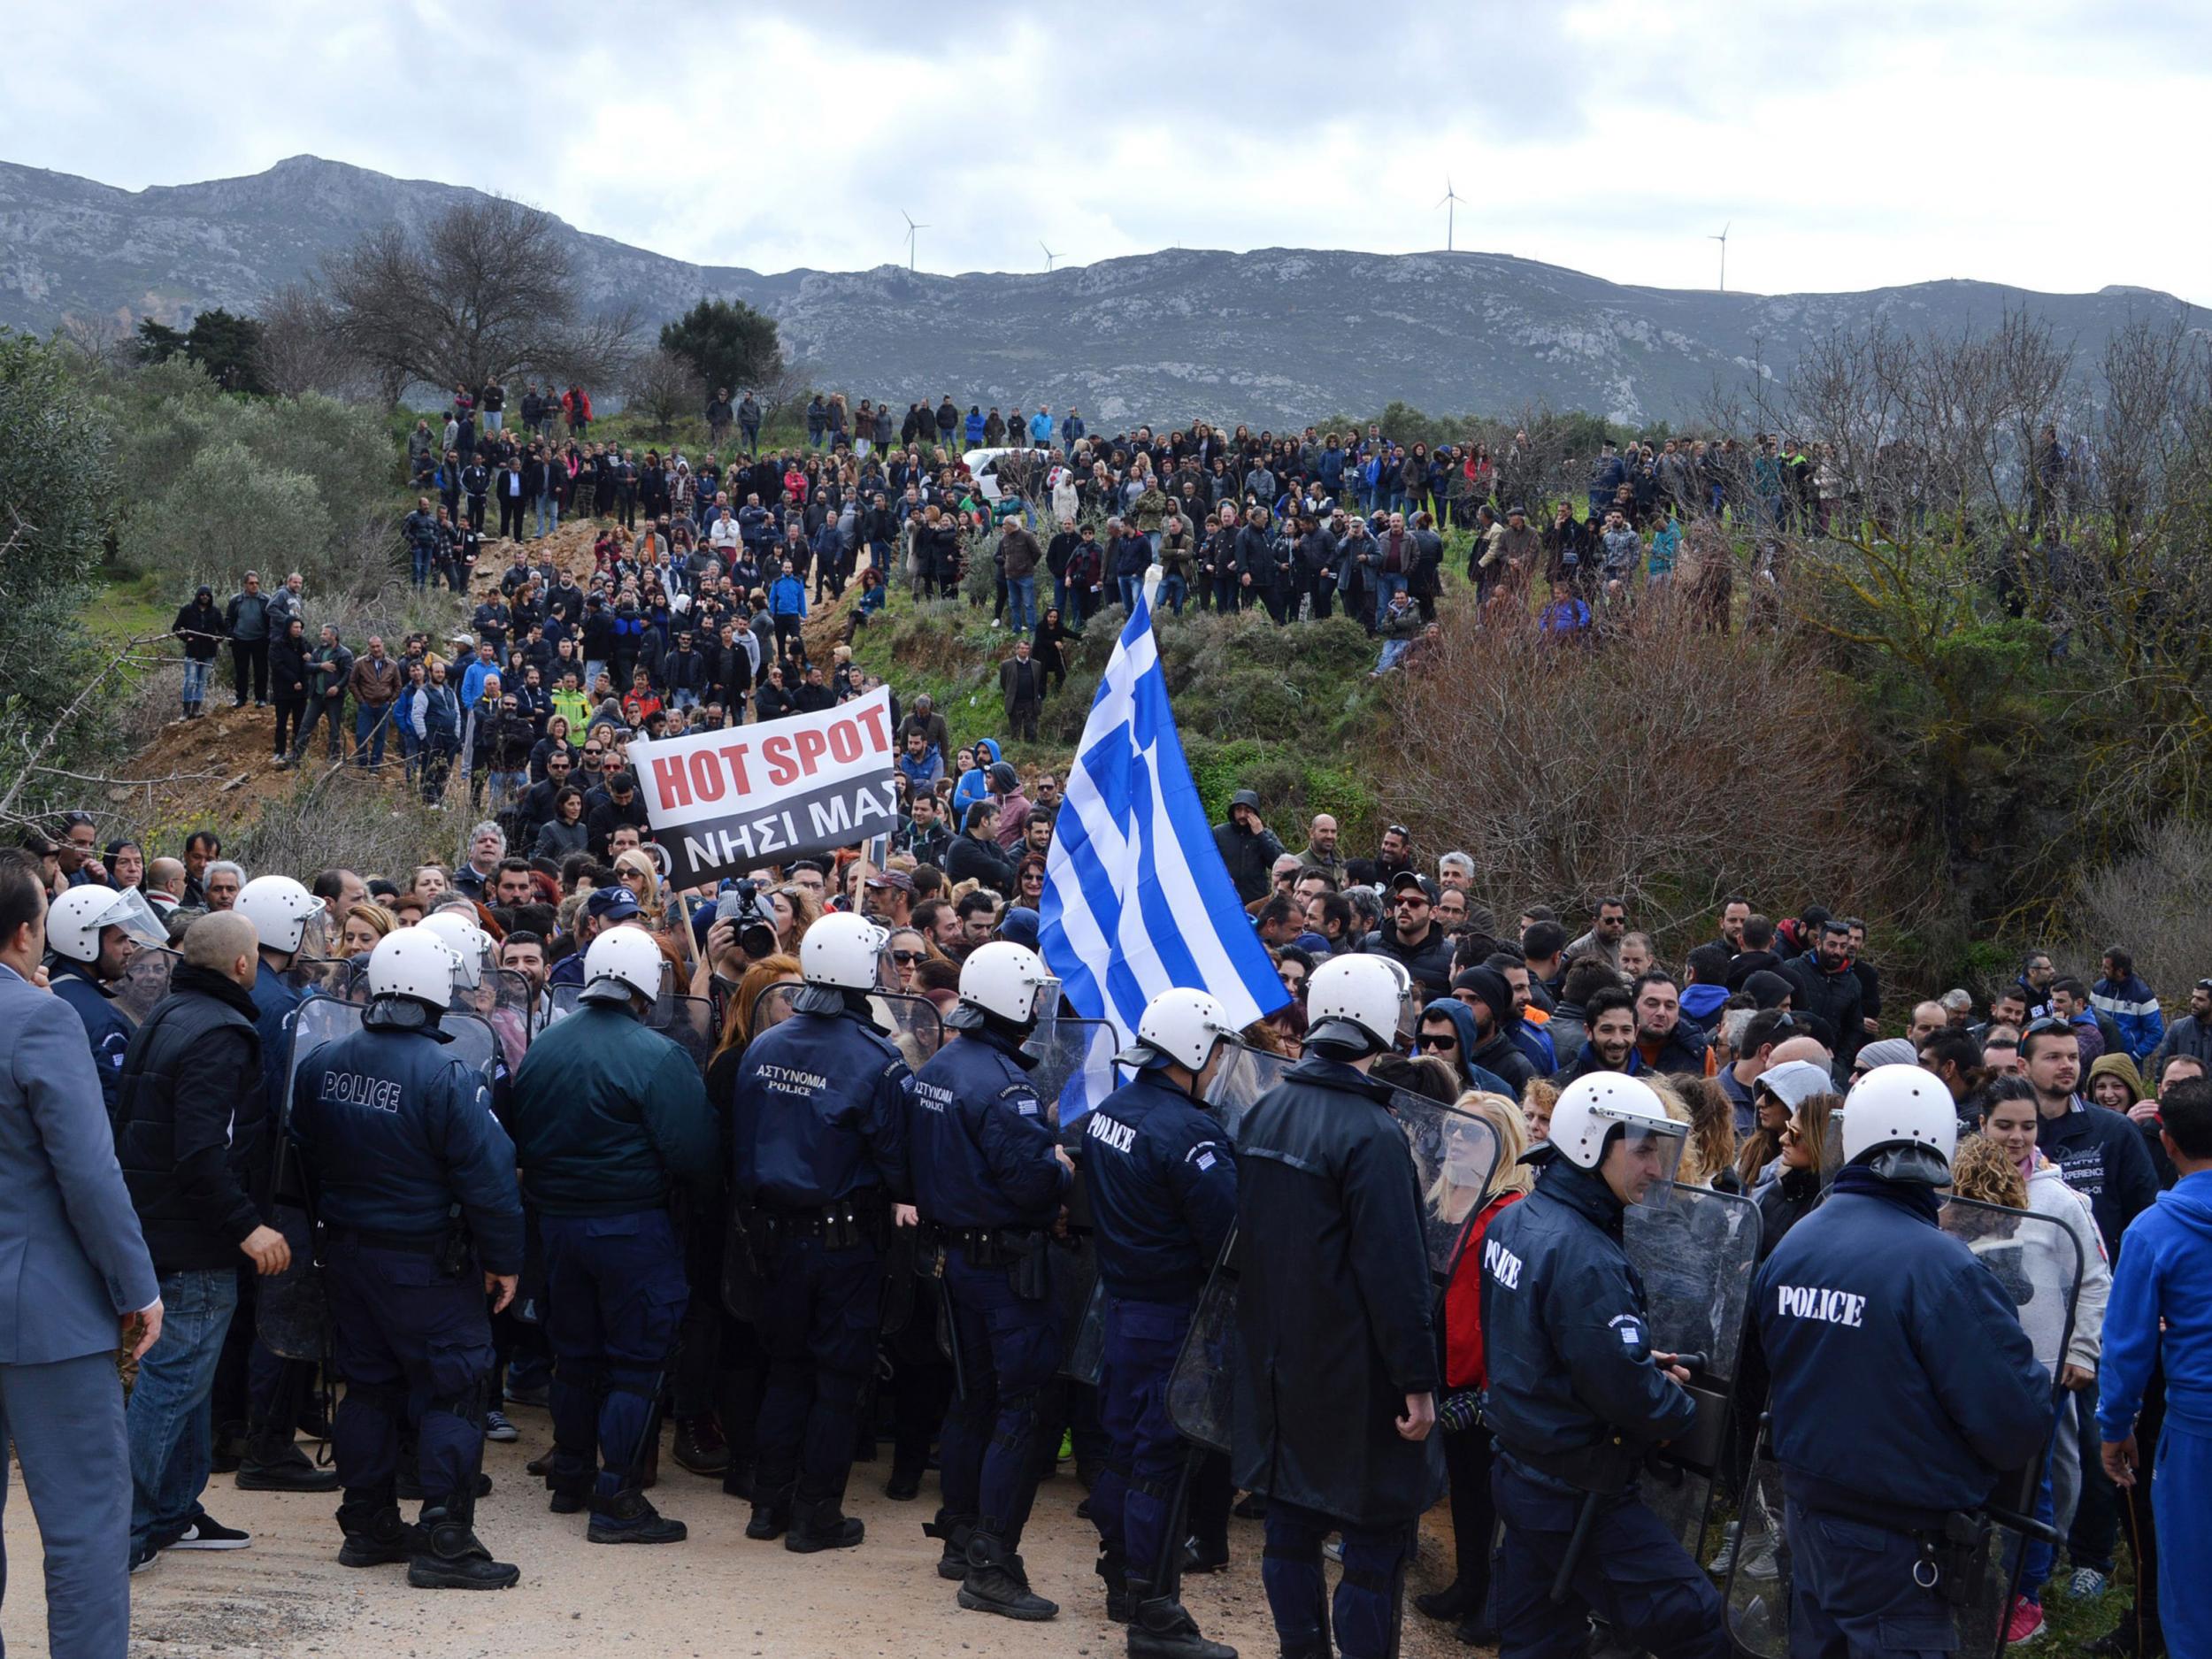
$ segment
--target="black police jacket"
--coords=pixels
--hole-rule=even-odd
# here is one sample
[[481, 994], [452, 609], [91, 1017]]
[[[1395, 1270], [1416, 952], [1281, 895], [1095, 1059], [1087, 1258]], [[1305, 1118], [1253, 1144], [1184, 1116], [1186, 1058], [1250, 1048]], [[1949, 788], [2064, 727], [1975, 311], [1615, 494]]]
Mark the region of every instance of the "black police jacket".
[[819, 1208], [865, 1188], [885, 1188], [900, 1202], [910, 1197], [908, 1141], [912, 1078], [902, 1056], [889, 1039], [855, 1014], [795, 1014], [756, 1035], [743, 1053], [728, 1108], [732, 1132], [733, 1191], [750, 1202], [781, 1211]]
[[1770, 1373], [1771, 1440], [1792, 1497], [1819, 1509], [1892, 1515], [1900, 1529], [1936, 1526], [1947, 1512], [1973, 1509], [1989, 1499], [2002, 1472], [2022, 1469], [2042, 1450], [2053, 1427], [2053, 1380], [2036, 1358], [2001, 1280], [1962, 1241], [1940, 1231], [1928, 1189], [1888, 1189], [1859, 1166], [1845, 1166], [1827, 1200], [1790, 1229], [1756, 1275], [1755, 1332]]
[[1440, 1381], [1417, 1177], [1404, 1134], [1385, 1103], [1390, 1091], [1350, 1067], [1315, 1056], [1302, 1061], [1248, 1112], [1238, 1134], [1237, 1272], [1233, 1474], [1240, 1485], [1363, 1525], [1410, 1524], [1443, 1490], [1442, 1448], [1438, 1436], [1408, 1442], [1394, 1429], [1409, 1395], [1434, 1392]]
[[1109, 1096], [1089, 1114], [1083, 1125], [1083, 1171], [1093, 1222], [1099, 1274], [1110, 1294], [1141, 1301], [1178, 1303], [1195, 1300], [1236, 1217], [1236, 1161], [1218, 1123], [1191, 1097], [1148, 1070]]
[[1071, 1177], [1056, 1155], [1056, 1139], [1027, 1071], [1032, 1064], [1003, 1034], [985, 1029], [963, 1032], [914, 1074], [910, 1154], [915, 1201], [925, 1220], [952, 1228], [1045, 1228], [1054, 1224]]
[[1623, 1246], [1623, 1206], [1601, 1178], [1555, 1154], [1543, 1166], [1533, 1194], [1499, 1215], [1486, 1233], [1480, 1266], [1482, 1320], [1490, 1376], [1484, 1416], [1502, 1448], [1532, 1467], [1590, 1490], [1617, 1489], [1633, 1477], [1638, 1453], [1685, 1432], [1696, 1416], [1692, 1396], [1652, 1363], [1644, 1284]]
[[487, 1081], [444, 1046], [449, 1040], [436, 1031], [371, 1027], [321, 1045], [307, 1054], [295, 1071], [290, 1129], [311, 1177], [320, 1219], [328, 1225], [430, 1241], [443, 1234], [452, 1206], [460, 1205], [484, 1271], [518, 1274], [523, 1263], [524, 1228], [513, 1144], [495, 1118]]

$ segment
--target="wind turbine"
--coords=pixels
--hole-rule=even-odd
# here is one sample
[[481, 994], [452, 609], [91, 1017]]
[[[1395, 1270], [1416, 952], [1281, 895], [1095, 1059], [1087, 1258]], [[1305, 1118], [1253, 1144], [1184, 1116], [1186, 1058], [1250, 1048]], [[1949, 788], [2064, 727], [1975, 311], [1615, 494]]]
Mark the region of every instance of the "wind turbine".
[[911, 219], [910, 214], [902, 210], [902, 215], [909, 225], [910, 264], [910, 273], [913, 273], [916, 267], [916, 256], [918, 229], [931, 227], [926, 224], [918, 224]]
[[1729, 231], [1732, 225], [1732, 220], [1724, 226], [1724, 231], [1717, 235], [1709, 235], [1707, 239], [1717, 241], [1720, 244], [1720, 276], [1719, 288], [1721, 292], [1725, 292], [1725, 257]]
[[1448, 173], [1447, 182], [1448, 187], [1446, 196], [1435, 205], [1445, 205], [1448, 209], [1448, 234], [1447, 251], [1453, 251], [1454, 222], [1456, 201], [1465, 199], [1457, 197]]
[[1058, 257], [1041, 240], [1040, 245], [1048, 258], [1048, 273], [1051, 273], [1053, 269], [1053, 263]]

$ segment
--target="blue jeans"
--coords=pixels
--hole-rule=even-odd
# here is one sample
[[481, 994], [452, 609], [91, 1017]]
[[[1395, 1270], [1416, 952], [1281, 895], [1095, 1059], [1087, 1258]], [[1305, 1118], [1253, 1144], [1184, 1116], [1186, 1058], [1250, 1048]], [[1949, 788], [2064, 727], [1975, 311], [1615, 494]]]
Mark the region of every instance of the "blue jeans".
[[1180, 574], [1164, 575], [1159, 591], [1160, 596], [1169, 603], [1177, 616], [1181, 616], [1187, 591], [1187, 583]]
[[482, 415], [483, 430], [488, 434], [496, 433], [503, 429], [503, 411], [485, 411]]
[[212, 662], [187, 658], [184, 663], [184, 672], [181, 702], [184, 705], [190, 706], [204, 702]]
[[411, 579], [412, 586], [418, 589], [426, 588], [430, 578], [432, 565], [432, 553], [428, 545], [421, 542], [411, 543]]
[[1406, 591], [1409, 584], [1407, 576], [1402, 573], [1379, 573], [1375, 579], [1378, 585], [1376, 597], [1376, 612], [1379, 617], [1387, 610], [1392, 595], [1395, 592]]
[[534, 510], [535, 535], [541, 538], [551, 531], [557, 531], [559, 525], [559, 503], [557, 497], [549, 495], [541, 495], [535, 498]]
[[1133, 612], [1142, 587], [1142, 578], [1138, 576], [1118, 576], [1116, 580], [1121, 603], [1125, 611]]
[[494, 769], [487, 772], [490, 810], [495, 814], [515, 802], [528, 787], [527, 771], [503, 771]]
[[1007, 579], [1009, 618], [1009, 626], [1018, 634], [1025, 635], [1033, 632], [1038, 623], [1036, 605], [1036, 581], [1033, 576]]
[[1411, 640], [1392, 639], [1384, 641], [1376, 673], [1390, 672], [1397, 666], [1411, 645]]
[[387, 732], [393, 723], [391, 706], [375, 707], [357, 703], [355, 713], [355, 762], [356, 765], [381, 767]]
[[143, 1357], [126, 1415], [134, 1488], [131, 1526], [133, 1556], [173, 1540], [194, 1524], [210, 1473], [211, 1446], [210, 1398], [217, 1366], [239, 1294], [236, 1269], [188, 1270], [160, 1276], [159, 1288], [165, 1313], [162, 1336]]

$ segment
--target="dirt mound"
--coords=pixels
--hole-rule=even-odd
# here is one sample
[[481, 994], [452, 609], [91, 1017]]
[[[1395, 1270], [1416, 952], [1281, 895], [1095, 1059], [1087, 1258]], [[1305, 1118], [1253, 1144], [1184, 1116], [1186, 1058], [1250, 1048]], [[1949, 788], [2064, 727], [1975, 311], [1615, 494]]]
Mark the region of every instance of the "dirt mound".
[[[272, 709], [212, 704], [203, 718], [172, 722], [124, 769], [135, 785], [110, 787], [107, 799], [150, 835], [159, 826], [235, 826], [253, 820], [266, 803], [290, 801], [300, 788], [328, 769], [326, 726], [313, 733], [308, 762], [296, 771], [278, 768], [273, 757], [274, 714]], [[396, 740], [390, 740], [382, 773], [363, 773], [348, 765], [327, 787], [353, 790], [400, 787]], [[342, 747], [349, 756], [352, 736], [349, 705]]]

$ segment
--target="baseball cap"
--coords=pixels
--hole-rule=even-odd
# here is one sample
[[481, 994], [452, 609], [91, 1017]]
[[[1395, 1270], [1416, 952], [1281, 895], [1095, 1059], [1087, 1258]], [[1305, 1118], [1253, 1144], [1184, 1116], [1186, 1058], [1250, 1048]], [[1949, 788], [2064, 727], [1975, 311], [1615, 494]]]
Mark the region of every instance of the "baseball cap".
[[628, 919], [639, 914], [641, 909], [634, 895], [626, 887], [618, 885], [594, 890], [585, 904], [586, 913], [595, 919], [612, 923]]

